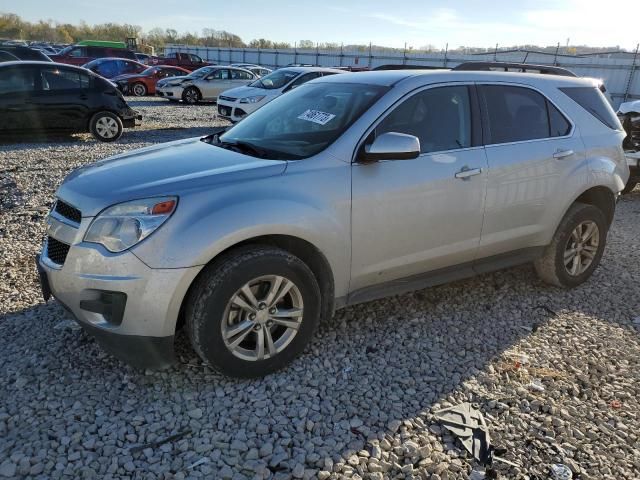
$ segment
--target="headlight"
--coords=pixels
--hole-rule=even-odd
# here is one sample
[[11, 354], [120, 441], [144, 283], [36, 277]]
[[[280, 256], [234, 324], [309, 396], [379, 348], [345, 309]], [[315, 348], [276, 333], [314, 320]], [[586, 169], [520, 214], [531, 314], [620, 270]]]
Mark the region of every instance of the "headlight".
[[259, 96], [257, 96], [245, 97], [240, 99], [240, 103], [257, 103], [263, 100], [266, 97], [263, 95]]
[[162, 225], [174, 212], [177, 205], [177, 197], [159, 197], [137, 200], [118, 204], [110, 207], [101, 212], [92, 222], [84, 238], [86, 242], [101, 244], [110, 251], [114, 253], [121, 252], [135, 245], [150, 235]]

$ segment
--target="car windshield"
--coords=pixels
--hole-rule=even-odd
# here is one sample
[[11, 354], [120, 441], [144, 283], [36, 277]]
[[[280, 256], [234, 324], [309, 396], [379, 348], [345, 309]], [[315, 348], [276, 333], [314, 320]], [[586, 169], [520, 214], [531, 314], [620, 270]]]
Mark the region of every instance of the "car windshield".
[[238, 146], [244, 152], [265, 158], [280, 159], [303, 159], [319, 153], [332, 143], [379, 98], [386, 92], [389, 88], [373, 85], [342, 83], [320, 83], [305, 84], [267, 104], [221, 135], [218, 144], [222, 146]]
[[210, 73], [216, 69], [212, 67], [203, 67], [191, 72], [192, 73], [188, 75], [188, 77], [195, 78], [201, 78], [209, 74]]
[[275, 71], [250, 84], [249, 86], [254, 87], [268, 89], [278, 89], [283, 87], [303, 72], [283, 69]]

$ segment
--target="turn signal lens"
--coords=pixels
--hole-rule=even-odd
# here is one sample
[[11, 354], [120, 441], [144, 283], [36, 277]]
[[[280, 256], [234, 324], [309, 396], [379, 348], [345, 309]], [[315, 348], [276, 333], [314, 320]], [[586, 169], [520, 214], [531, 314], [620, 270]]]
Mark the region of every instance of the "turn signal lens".
[[164, 215], [172, 213], [174, 209], [176, 204], [176, 200], [169, 200], [165, 201], [155, 204], [152, 208], [152, 215]]

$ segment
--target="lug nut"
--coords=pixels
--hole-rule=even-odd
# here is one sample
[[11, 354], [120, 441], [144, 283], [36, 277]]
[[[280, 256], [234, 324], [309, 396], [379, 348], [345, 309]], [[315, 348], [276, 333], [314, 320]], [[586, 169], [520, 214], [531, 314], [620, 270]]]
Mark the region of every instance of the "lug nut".
[[254, 331], [258, 331], [262, 328], [260, 324], [257, 324], [253, 327]]
[[273, 324], [274, 322], [272, 320], [268, 320], [266, 323], [266, 326], [270, 328], [270, 327], [274, 325]]
[[256, 319], [256, 315], [255, 313], [251, 313], [249, 316], [250, 321], [251, 320], [255, 320]]
[[276, 308], [271, 308], [269, 311], [270, 314], [276, 314], [277, 311]]
[[266, 308], [266, 304], [264, 303], [260, 303], [258, 307], [260, 310], [264, 310]]

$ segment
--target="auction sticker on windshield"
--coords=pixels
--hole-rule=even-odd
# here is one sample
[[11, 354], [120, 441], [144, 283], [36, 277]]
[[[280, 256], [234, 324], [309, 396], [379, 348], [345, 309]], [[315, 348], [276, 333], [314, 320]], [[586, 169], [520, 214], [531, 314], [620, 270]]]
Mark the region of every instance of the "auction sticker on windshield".
[[326, 124], [333, 119], [336, 115], [329, 113], [324, 112], [310, 109], [308, 109], [303, 113], [296, 118], [303, 120], [308, 121], [322, 125]]

